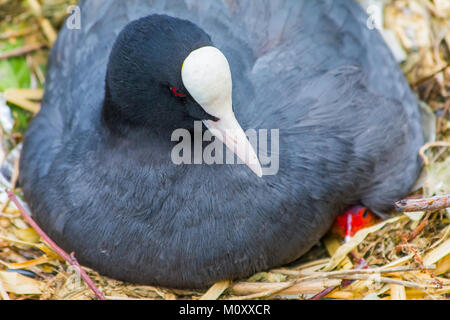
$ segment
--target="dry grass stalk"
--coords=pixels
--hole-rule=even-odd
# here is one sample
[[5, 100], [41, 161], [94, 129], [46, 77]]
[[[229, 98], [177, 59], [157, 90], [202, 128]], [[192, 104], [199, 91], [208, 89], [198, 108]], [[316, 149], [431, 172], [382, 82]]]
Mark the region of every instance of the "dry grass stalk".
[[0, 60], [4, 60], [15, 57], [19, 57], [40, 49], [44, 47], [46, 45], [42, 43], [37, 43], [39, 44], [34, 44], [25, 46], [20, 48], [11, 50], [3, 53], [0, 53]]
[[[299, 283], [295, 284], [291, 282], [289, 283], [263, 283], [265, 282], [257, 283], [243, 282], [237, 283], [232, 286], [232, 293], [238, 296], [245, 296], [240, 298], [243, 299], [254, 298], [263, 293], [266, 297], [274, 294], [283, 295], [300, 295], [315, 294], [331, 286], [338, 286], [341, 281], [333, 279], [334, 280], [320, 280], [303, 283]], [[236, 297], [234, 296], [229, 299], [233, 299]], [[260, 298], [264, 296], [259, 296]]]
[[217, 300], [222, 294], [229, 286], [230, 285], [230, 281], [220, 281], [222, 282], [218, 282], [211, 287], [199, 300]]

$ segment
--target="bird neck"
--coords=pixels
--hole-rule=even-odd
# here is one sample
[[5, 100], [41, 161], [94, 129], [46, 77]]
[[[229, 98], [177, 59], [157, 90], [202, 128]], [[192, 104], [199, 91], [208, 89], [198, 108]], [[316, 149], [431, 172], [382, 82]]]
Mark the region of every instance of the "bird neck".
[[106, 84], [105, 92], [105, 96], [102, 108], [102, 121], [107, 128], [113, 133], [121, 135], [125, 134], [130, 130], [137, 125], [137, 124], [129, 114], [127, 114], [119, 104], [117, 104], [111, 96], [108, 84]]

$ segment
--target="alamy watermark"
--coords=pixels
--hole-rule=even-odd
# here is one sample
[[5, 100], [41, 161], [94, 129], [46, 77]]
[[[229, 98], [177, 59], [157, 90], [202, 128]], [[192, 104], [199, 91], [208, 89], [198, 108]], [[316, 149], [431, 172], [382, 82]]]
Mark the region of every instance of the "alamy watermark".
[[[233, 132], [227, 132], [226, 137], [214, 135], [208, 130], [203, 133], [201, 121], [194, 121], [194, 137], [189, 130], [181, 128], [177, 129], [171, 134], [171, 142], [178, 142], [173, 148], [171, 154], [171, 159], [174, 164], [178, 165], [187, 164], [205, 164], [210, 165], [215, 164], [224, 165], [243, 165], [247, 162], [253, 164], [253, 160], [248, 158], [249, 152], [246, 153], [247, 157], [245, 162], [237, 157], [234, 150], [230, 150], [222, 141], [226, 139], [233, 139]], [[263, 175], [276, 175], [279, 170], [279, 129], [271, 129], [269, 134], [269, 129], [248, 129], [245, 133], [254, 149], [261, 165]], [[211, 142], [203, 148], [203, 142]]]
[[81, 29], [81, 11], [80, 7], [76, 5], [72, 5], [67, 8], [67, 12], [68, 16], [66, 21], [66, 25], [69, 30], [77, 30]]

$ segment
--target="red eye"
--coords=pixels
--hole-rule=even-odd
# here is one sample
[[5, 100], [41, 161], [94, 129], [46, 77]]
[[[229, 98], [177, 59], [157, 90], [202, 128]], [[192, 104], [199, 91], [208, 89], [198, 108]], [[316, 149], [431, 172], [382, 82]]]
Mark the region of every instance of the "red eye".
[[181, 93], [177, 92], [178, 91], [174, 88], [172, 87], [170, 88], [173, 94], [178, 97], [185, 97], [185, 95]]

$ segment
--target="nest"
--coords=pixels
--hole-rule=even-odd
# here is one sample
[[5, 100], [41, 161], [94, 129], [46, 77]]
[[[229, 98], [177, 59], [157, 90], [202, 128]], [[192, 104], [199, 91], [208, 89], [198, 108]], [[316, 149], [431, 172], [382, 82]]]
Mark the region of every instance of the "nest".
[[[450, 293], [450, 223], [450, 209], [439, 211], [397, 214], [390, 219], [361, 230], [348, 242], [331, 234], [298, 261], [285, 267], [258, 273], [247, 279], [233, 282], [227, 281], [217, 283], [207, 290], [178, 290], [129, 284], [104, 277], [92, 270], [82, 267], [107, 299], [237, 299], [405, 299], [447, 299]], [[431, 141], [422, 148], [421, 154], [426, 164], [421, 181], [422, 185], [416, 195], [424, 197], [450, 193], [450, 5], [447, 0], [404, 0], [378, 1], [361, 1], [370, 14], [375, 14], [378, 7], [384, 36], [398, 59], [407, 79], [432, 118], [432, 125], [425, 128]], [[69, 6], [77, 0], [30, 0], [26, 2], [15, 0], [0, 0], [0, 76], [0, 92], [0, 107], [7, 100], [11, 114], [0, 108], [2, 168], [10, 168], [11, 175], [2, 182], [3, 187], [12, 188], [20, 197], [21, 189], [15, 188], [18, 174], [18, 156], [24, 131], [33, 114], [38, 110], [42, 91], [47, 55]], [[0, 195], [0, 298], [5, 299], [96, 299], [95, 295], [80, 277], [78, 270], [57, 255], [30, 226], [3, 191]], [[14, 89], [27, 88], [26, 99], [17, 99]]]

